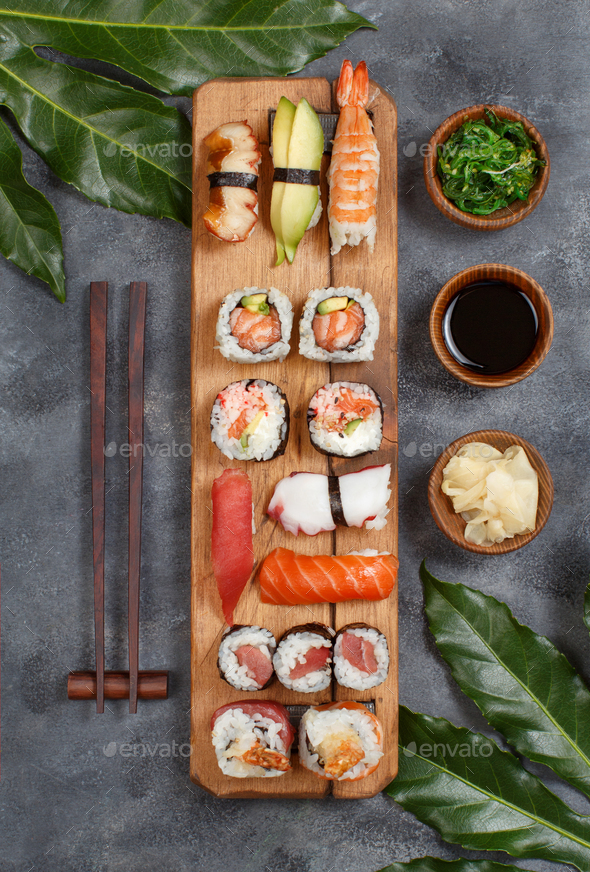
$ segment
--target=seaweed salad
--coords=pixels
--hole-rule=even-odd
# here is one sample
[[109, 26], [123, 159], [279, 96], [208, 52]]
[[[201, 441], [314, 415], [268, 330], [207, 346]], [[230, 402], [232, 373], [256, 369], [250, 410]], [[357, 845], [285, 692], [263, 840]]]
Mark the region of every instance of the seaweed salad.
[[506, 207], [517, 199], [526, 200], [529, 192], [536, 180], [538, 168], [545, 163], [537, 157], [533, 140], [526, 134], [522, 122], [498, 118], [493, 111], [485, 109], [487, 118], [465, 121], [459, 129], [452, 134], [443, 146], [439, 146], [437, 170], [442, 182], [442, 189], [445, 196], [456, 204], [462, 211], [485, 215]]

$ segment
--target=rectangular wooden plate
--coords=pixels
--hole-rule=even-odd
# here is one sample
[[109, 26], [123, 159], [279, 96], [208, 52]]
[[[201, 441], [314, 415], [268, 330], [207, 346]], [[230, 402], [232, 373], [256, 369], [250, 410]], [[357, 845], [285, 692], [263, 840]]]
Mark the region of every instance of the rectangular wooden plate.
[[[254, 538], [256, 567], [272, 549], [281, 546], [306, 554], [341, 554], [370, 547], [397, 554], [397, 253], [396, 110], [394, 102], [380, 92], [371, 104], [381, 158], [378, 201], [378, 225], [375, 251], [371, 255], [365, 243], [331, 257], [326, 207], [325, 171], [329, 160], [325, 155], [322, 170], [322, 201], [325, 209], [319, 224], [304, 236], [292, 265], [285, 262], [275, 269], [275, 245], [269, 217], [273, 170], [269, 149], [269, 113], [284, 95], [296, 104], [304, 96], [319, 113], [338, 112], [331, 84], [321, 78], [223, 79], [208, 82], [194, 93], [193, 107], [192, 355], [192, 630], [191, 675], [191, 779], [216, 796], [240, 798], [270, 796], [290, 798], [322, 797], [330, 793], [343, 798], [373, 797], [396, 776], [397, 768], [398, 689], [397, 586], [389, 600], [376, 603], [357, 601], [334, 605], [283, 607], [261, 604], [258, 582], [249, 582], [234, 615], [237, 623], [265, 626], [278, 638], [291, 626], [316, 620], [338, 629], [352, 621], [366, 621], [386, 634], [391, 655], [390, 673], [385, 684], [364, 693], [335, 686], [315, 695], [290, 692], [276, 680], [267, 690], [249, 695], [235, 690], [220, 679], [216, 664], [218, 647], [225, 625], [211, 562], [211, 485], [227, 466], [243, 466], [252, 481], [257, 532]], [[283, 704], [317, 704], [336, 699], [373, 700], [384, 729], [384, 757], [377, 771], [362, 781], [333, 783], [316, 777], [294, 761], [293, 770], [278, 778], [234, 779], [221, 774], [211, 742], [210, 717], [219, 706], [246, 696], [276, 700]], [[392, 463], [392, 501], [387, 526], [380, 532], [345, 527], [313, 537], [290, 535], [264, 513], [277, 482], [295, 470], [338, 475], [385, 462]], [[201, 218], [208, 205], [209, 188], [205, 167], [207, 151], [202, 138], [224, 122], [247, 120], [260, 142], [259, 221], [250, 239], [233, 246], [207, 234]], [[210, 412], [217, 393], [232, 381], [261, 377], [278, 385], [286, 393], [291, 410], [291, 432], [285, 456], [264, 463], [229, 462], [210, 440]], [[380, 332], [374, 362], [328, 365], [307, 360], [298, 354], [298, 321], [304, 300], [313, 288], [355, 286], [372, 293], [380, 314]], [[285, 361], [251, 365], [231, 364], [215, 348], [215, 327], [220, 302], [232, 290], [246, 286], [275, 287], [289, 295], [296, 313], [290, 353]], [[310, 398], [321, 385], [337, 379], [369, 383], [384, 402], [384, 438], [379, 452], [351, 460], [328, 458], [312, 449], [306, 426], [306, 411]], [[371, 81], [371, 94], [379, 90]]]

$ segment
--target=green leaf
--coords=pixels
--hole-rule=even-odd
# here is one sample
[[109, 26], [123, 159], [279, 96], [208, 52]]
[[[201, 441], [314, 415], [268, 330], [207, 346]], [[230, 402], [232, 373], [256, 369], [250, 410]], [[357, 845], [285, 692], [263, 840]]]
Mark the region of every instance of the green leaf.
[[585, 595], [584, 608], [584, 621], [589, 631], [590, 631], [590, 583], [586, 589]]
[[485, 860], [479, 860], [459, 859], [447, 861], [432, 857], [416, 858], [409, 863], [394, 862], [378, 872], [527, 872], [521, 868]]
[[463, 691], [475, 702], [491, 725], [503, 733], [508, 741], [520, 753], [551, 768], [557, 774], [590, 797], [590, 692], [563, 654], [545, 637], [540, 636], [516, 621], [506, 604], [463, 585], [440, 581], [428, 571], [423, 562], [420, 572], [424, 586], [426, 612], [440, 652], [451, 668], [453, 676]]
[[436, 828], [444, 839], [474, 850], [502, 850], [516, 857], [531, 857], [572, 864], [584, 872], [590, 867], [590, 818], [576, 814], [544, 786], [540, 780], [525, 770], [513, 755], [502, 750], [487, 736], [458, 727], [443, 719], [415, 713], [401, 705], [400, 710], [400, 755], [398, 776], [386, 789], [388, 794], [422, 821]]
[[24, 46], [9, 32], [0, 28], [0, 101], [10, 107], [29, 143], [46, 161], [56, 174], [76, 187], [92, 200], [124, 211], [172, 218], [190, 226], [191, 212], [191, 192], [190, 125], [176, 109], [166, 106], [156, 98], [87, 72], [39, 58], [31, 48]]
[[60, 302], [65, 302], [62, 241], [59, 221], [55, 212], [48, 200], [25, 180], [22, 170], [22, 153], [5, 123], [0, 120], [0, 250], [3, 255], [29, 274], [33, 274], [50, 285], [51, 289]]
[[227, 0], [212, 3], [192, 0], [136, 0], [123, 3], [118, 0], [44, 0], [17, 0], [0, 9], [0, 21], [29, 46], [46, 45], [78, 57], [93, 58], [117, 65], [166, 92], [188, 95], [205, 80], [220, 76], [276, 76], [298, 71], [308, 62], [324, 55], [361, 26], [375, 26], [334, 0]]

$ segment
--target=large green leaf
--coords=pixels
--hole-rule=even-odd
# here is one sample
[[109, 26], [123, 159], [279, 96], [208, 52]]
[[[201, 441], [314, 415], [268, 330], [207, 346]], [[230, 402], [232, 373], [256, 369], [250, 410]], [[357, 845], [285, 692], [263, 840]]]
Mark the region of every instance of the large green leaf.
[[583, 872], [590, 868], [590, 818], [576, 814], [544, 786], [539, 779], [524, 769], [513, 755], [502, 750], [486, 736], [458, 727], [443, 719], [415, 713], [402, 706], [400, 710], [400, 755], [398, 777], [386, 788], [389, 795], [424, 822], [436, 828], [444, 839], [474, 850], [502, 850], [516, 857], [531, 857], [572, 864]]
[[185, 117], [156, 98], [102, 77], [39, 58], [31, 48], [21, 45], [14, 35], [0, 27], [0, 101], [10, 107], [29, 143], [44, 158], [55, 173], [76, 187], [92, 200], [124, 211], [172, 218], [190, 226], [191, 210], [191, 192], [190, 127]]
[[527, 872], [521, 868], [492, 861], [482, 860], [457, 859], [447, 861], [432, 857], [416, 858], [408, 863], [394, 862], [378, 872]]
[[33, 274], [50, 285], [52, 291], [62, 303], [65, 299], [62, 242], [59, 222], [53, 207], [39, 191], [27, 183], [22, 172], [22, 154], [5, 122], [0, 120], [0, 250], [3, 255], [29, 274]]
[[216, 76], [261, 76], [282, 75], [299, 70], [308, 62], [324, 55], [361, 26], [375, 26], [334, 0], [225, 0], [210, 2], [201, 0], [66, 0], [17, 0], [0, 8], [0, 20], [28, 46], [47, 45], [79, 57], [99, 59], [119, 66], [166, 92], [189, 95], [196, 86]]
[[463, 690], [478, 706], [491, 725], [504, 734], [510, 744], [532, 760], [545, 764], [561, 777], [590, 796], [590, 692], [568, 661], [549, 640], [517, 622], [506, 604], [463, 585], [440, 581], [428, 571], [423, 563], [420, 570], [425, 592], [425, 606], [431, 629], [443, 657], [451, 667], [453, 676]]

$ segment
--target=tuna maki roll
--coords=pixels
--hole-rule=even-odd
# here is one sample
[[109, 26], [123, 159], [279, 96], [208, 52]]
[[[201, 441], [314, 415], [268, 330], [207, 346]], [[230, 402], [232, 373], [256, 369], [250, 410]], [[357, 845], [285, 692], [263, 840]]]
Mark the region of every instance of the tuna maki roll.
[[278, 679], [288, 689], [298, 692], [309, 693], [321, 691], [328, 687], [331, 681], [332, 647], [332, 638], [334, 631], [322, 624], [314, 622], [294, 627], [285, 633], [281, 639], [273, 658], [273, 664]]
[[225, 775], [239, 778], [280, 776], [291, 769], [290, 756], [294, 733], [286, 708], [276, 702], [264, 700], [242, 700], [219, 707], [214, 713], [211, 720], [212, 740], [219, 767]]
[[276, 648], [276, 641], [271, 631], [257, 626], [235, 625], [224, 633], [219, 649], [218, 666], [221, 677], [235, 689], [247, 691], [260, 691], [271, 683], [273, 675], [273, 655]]
[[286, 397], [276, 385], [261, 379], [252, 379], [231, 383], [218, 394], [211, 412], [211, 439], [228, 459], [266, 461], [283, 454], [288, 440], [289, 424], [289, 407]]
[[382, 683], [386, 679], [389, 668], [389, 652], [386, 638], [379, 630], [361, 622], [347, 625], [338, 631], [335, 638], [334, 655], [334, 674], [337, 682], [342, 686], [358, 690], [366, 690]]
[[381, 399], [374, 390], [365, 384], [346, 382], [327, 383], [315, 393], [310, 402], [307, 414], [307, 419], [312, 446], [322, 453], [347, 457], [353, 457], [369, 453], [378, 449], [382, 441], [383, 411]]
[[300, 354], [309, 359], [328, 362], [348, 362], [372, 360], [376, 341], [379, 333], [379, 316], [371, 295], [355, 288], [345, 287], [335, 288], [313, 290], [306, 301], [299, 326], [300, 340], [299, 348]]
[[320, 777], [335, 780], [360, 780], [375, 771], [383, 755], [382, 744], [382, 728], [378, 718], [363, 705], [356, 702], [343, 701], [309, 708], [301, 719], [299, 737], [299, 759], [302, 765]]
[[281, 361], [288, 355], [293, 318], [292, 306], [286, 295], [273, 287], [269, 290], [249, 287], [233, 291], [223, 300], [219, 312], [216, 329], [216, 339], [219, 350], [224, 357], [235, 363], [256, 363], [275, 360]]

